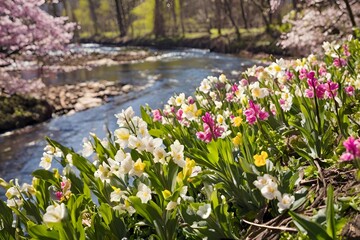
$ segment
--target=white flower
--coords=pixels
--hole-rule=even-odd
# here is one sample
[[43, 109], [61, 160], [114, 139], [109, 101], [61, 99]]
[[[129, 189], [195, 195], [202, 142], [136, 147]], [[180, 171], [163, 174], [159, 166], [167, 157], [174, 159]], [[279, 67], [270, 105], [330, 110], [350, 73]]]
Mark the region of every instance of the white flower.
[[177, 202], [171, 201], [167, 204], [166, 209], [167, 210], [169, 210], [167, 211], [175, 209], [178, 204]]
[[66, 159], [70, 166], [74, 166], [73, 165], [72, 153], [71, 155], [70, 153], [66, 155]]
[[180, 144], [181, 143], [177, 140], [170, 146], [171, 150], [170, 154], [173, 158], [173, 161], [179, 166], [182, 168], [185, 167], [186, 163], [184, 159], [184, 153], [183, 155], [184, 146]]
[[277, 188], [277, 183], [271, 181], [267, 183], [261, 190], [262, 195], [266, 198], [266, 199], [271, 200], [275, 198], [276, 198], [281, 195]]
[[205, 204], [201, 206], [200, 206], [196, 213], [196, 214], [200, 216], [201, 218], [206, 219], [210, 216], [211, 212], [211, 205], [209, 204]]
[[128, 153], [127, 152], [125, 159], [124, 158], [121, 162], [120, 168], [119, 170], [121, 174], [127, 174], [132, 170], [134, 163], [132, 159], [130, 154]]
[[138, 187], [138, 191], [136, 195], [136, 196], [140, 198], [142, 203], [147, 203], [150, 199], [151, 201], [151, 189], [146, 185], [142, 183], [140, 183]]
[[23, 204], [23, 200], [18, 198], [11, 198], [13, 199], [8, 199], [6, 204], [7, 204], [8, 207], [18, 208], [19, 209]]
[[133, 117], [135, 114], [132, 107], [131, 106], [126, 109], [127, 110], [122, 110], [122, 112], [118, 114], [115, 114], [115, 116], [118, 120], [117, 119], [117, 123], [119, 126], [126, 125], [127, 125], [126, 121], [128, 121], [133, 118]]
[[92, 145], [90, 141], [86, 138], [84, 138], [83, 141], [83, 146], [82, 153], [81, 153], [83, 157], [88, 157], [93, 154], [94, 150]]
[[219, 81], [222, 83], [225, 83], [227, 80], [226, 76], [223, 74], [222, 73], [219, 77]]
[[121, 149], [120, 150], [119, 149], [114, 157], [114, 160], [118, 162], [124, 161], [123, 160], [127, 157], [126, 156], [125, 152]]
[[180, 93], [177, 97], [176, 95], [175, 101], [175, 105], [178, 106], [182, 106], [180, 105], [184, 104], [185, 100], [185, 95], [184, 93]]
[[128, 145], [128, 147], [132, 149], [136, 149], [140, 151], [141, 151], [145, 150], [145, 146], [142, 141], [142, 140], [133, 135], [130, 135]]
[[295, 197], [289, 194], [283, 194], [282, 198], [281, 195], [278, 197], [279, 203], [277, 205], [279, 209], [279, 211], [280, 213], [286, 209], [289, 209], [291, 205], [292, 205], [295, 200]]
[[154, 156], [154, 159], [153, 160], [155, 163], [160, 162], [161, 164], [165, 164], [165, 159], [168, 154], [166, 152], [162, 147], [158, 147], [156, 148], [155, 148], [153, 152], [152, 152]]
[[130, 135], [130, 131], [126, 128], [119, 128], [114, 131], [114, 134], [117, 139], [115, 142], [121, 144], [119, 145], [123, 148], [127, 147], [128, 142]]
[[200, 85], [199, 90], [200, 91], [206, 94], [210, 91], [211, 87], [210, 83], [208, 79], [203, 79], [203, 80]]
[[61, 222], [66, 216], [66, 207], [64, 203], [60, 204], [62, 205], [51, 205], [47, 207], [46, 212], [43, 216], [43, 221], [47, 224], [53, 224]]
[[268, 174], [264, 174], [264, 176], [259, 176], [258, 175], [257, 180], [254, 181], [254, 184], [258, 189], [262, 190], [261, 189], [269, 183], [273, 181], [273, 177]]
[[53, 155], [47, 154], [48, 153], [43, 153], [43, 157], [41, 159], [39, 166], [45, 169], [45, 170], [49, 170], [51, 166]]
[[158, 138], [154, 138], [150, 136], [149, 136], [142, 138], [143, 145], [145, 146], [145, 150], [152, 153], [154, 150], [155, 149], [161, 146], [163, 142], [162, 139]]
[[10, 199], [16, 197], [20, 198], [21, 195], [19, 190], [17, 186], [12, 186], [14, 187], [10, 187], [9, 190], [8, 188], [5, 194], [8, 199]]
[[110, 176], [111, 174], [109, 165], [105, 162], [103, 162], [103, 163], [99, 165], [98, 170], [95, 171], [94, 176], [97, 178], [101, 178], [99, 179], [103, 182], [110, 182]]
[[114, 191], [112, 193], [111, 191], [110, 197], [110, 201], [113, 202], [120, 202], [121, 198], [123, 198], [123, 197], [125, 193], [123, 191], [122, 192], [120, 188], [113, 187]]
[[110, 169], [110, 171], [109, 175], [113, 174], [114, 175], [120, 178], [123, 177], [120, 175], [122, 175], [120, 171], [120, 162], [114, 160], [110, 158], [107, 159]]

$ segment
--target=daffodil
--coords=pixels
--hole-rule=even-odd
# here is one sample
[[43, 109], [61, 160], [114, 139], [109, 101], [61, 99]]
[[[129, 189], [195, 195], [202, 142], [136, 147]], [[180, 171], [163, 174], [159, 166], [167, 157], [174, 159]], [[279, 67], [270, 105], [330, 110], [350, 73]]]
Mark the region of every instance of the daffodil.
[[260, 167], [266, 165], [266, 160], [268, 157], [268, 156], [267, 152], [263, 151], [262, 151], [260, 155], [258, 154], [254, 155], [254, 164], [258, 167]]
[[150, 199], [151, 201], [152, 196], [151, 195], [151, 189], [146, 185], [142, 183], [140, 183], [138, 187], [138, 191], [136, 195], [136, 196], [140, 198], [142, 203], [147, 203]]
[[66, 217], [67, 212], [66, 207], [64, 203], [59, 204], [61, 205], [51, 205], [47, 207], [46, 212], [43, 216], [43, 220], [47, 225], [58, 223]]

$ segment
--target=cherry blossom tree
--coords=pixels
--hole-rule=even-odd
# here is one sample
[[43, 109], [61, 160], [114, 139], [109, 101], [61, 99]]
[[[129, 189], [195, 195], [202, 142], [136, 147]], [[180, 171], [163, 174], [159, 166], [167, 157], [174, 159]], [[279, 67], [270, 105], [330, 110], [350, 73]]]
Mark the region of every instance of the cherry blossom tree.
[[285, 16], [283, 21], [291, 24], [292, 26], [291, 30], [283, 35], [279, 45], [295, 54], [306, 55], [311, 52], [319, 53], [323, 41], [339, 41], [343, 40], [353, 33], [355, 27], [359, 26], [360, 16], [352, 13], [360, 13], [360, 1], [336, 0], [337, 1], [318, 0], [304, 0], [299, 2], [301, 2], [303, 10], [299, 12], [296, 19], [293, 18], [294, 14], [290, 13], [286, 16]]
[[[73, 31], [76, 24], [68, 22], [66, 17], [53, 17], [39, 7], [46, 1], [38, 0], [0, 0], [0, 67], [4, 67], [12, 64], [17, 59], [30, 59], [35, 56], [38, 59], [49, 55], [50, 52], [61, 50], [70, 42], [73, 36]], [[11, 76], [0, 69], [0, 92], [13, 92], [18, 86], [19, 90], [26, 89], [26, 85], [19, 79]]]

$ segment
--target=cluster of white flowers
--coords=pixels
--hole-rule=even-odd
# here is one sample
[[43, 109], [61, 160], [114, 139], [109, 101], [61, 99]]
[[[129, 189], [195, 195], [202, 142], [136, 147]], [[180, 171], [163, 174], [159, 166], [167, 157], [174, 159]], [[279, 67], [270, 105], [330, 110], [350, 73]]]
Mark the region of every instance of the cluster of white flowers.
[[254, 184], [261, 192], [261, 193], [266, 199], [271, 200], [276, 199], [279, 201], [277, 205], [280, 213], [286, 209], [289, 209], [295, 200], [295, 197], [291, 195], [286, 193], [282, 195], [278, 189], [278, 186], [276, 178], [268, 174], [264, 174], [264, 176], [258, 176], [256, 181], [255, 179]]
[[45, 170], [49, 170], [51, 167], [52, 161], [54, 156], [59, 158], [63, 157], [63, 154], [61, 150], [50, 145], [47, 145], [44, 149], [43, 157], [41, 159], [39, 166], [45, 169]]
[[[12, 186], [8, 188], [5, 194], [7, 198], [7, 206], [9, 207], [16, 208], [18, 209], [22, 207], [24, 200], [24, 195], [27, 196], [35, 195], [36, 191], [33, 185], [32, 185], [25, 183], [21, 186], [19, 185], [18, 180], [18, 179], [13, 180], [15, 181], [11, 180], [10, 183]], [[0, 182], [6, 182], [2, 179], [0, 179]], [[33, 181], [37, 180], [33, 177]]]

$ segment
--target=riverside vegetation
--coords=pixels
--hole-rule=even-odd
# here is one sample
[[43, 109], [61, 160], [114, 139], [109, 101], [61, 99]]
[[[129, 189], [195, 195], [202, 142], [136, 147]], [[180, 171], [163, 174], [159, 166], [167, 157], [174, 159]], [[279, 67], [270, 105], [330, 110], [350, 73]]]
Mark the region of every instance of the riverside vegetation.
[[17, 180], [1, 181], [1, 186], [6, 189], [6, 201], [0, 201], [0, 239], [34, 238], [43, 239], [213, 239], [359, 239], [360, 118], [359, 114], [360, 74], [360, 40], [349, 40], [341, 44], [324, 43], [324, 61], [318, 61], [314, 55], [293, 61], [277, 60], [266, 67], [252, 67], [243, 73], [243, 79], [237, 83], [222, 76], [203, 79], [193, 98], [182, 93], [172, 96], [163, 109], [152, 109], [148, 106], [141, 107], [141, 117], [136, 116], [131, 106], [116, 115], [118, 128], [108, 132], [107, 138], [101, 139], [90, 133], [92, 140], [84, 140], [82, 152], [76, 152], [49, 138], [40, 163], [41, 168], [33, 172], [33, 182], [21, 184]]

